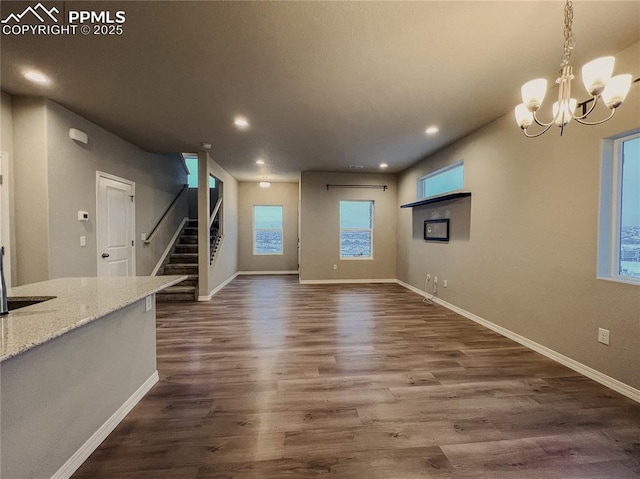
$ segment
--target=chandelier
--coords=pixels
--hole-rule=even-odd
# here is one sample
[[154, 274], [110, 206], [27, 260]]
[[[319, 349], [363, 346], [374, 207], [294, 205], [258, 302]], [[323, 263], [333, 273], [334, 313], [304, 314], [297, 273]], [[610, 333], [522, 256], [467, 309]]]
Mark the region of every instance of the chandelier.
[[[559, 127], [561, 136], [564, 131], [565, 126], [573, 119], [579, 123], [587, 125], [595, 125], [603, 123], [613, 117], [617, 108], [622, 104], [628, 93], [631, 85], [632, 76], [628, 74], [619, 75], [612, 77], [615, 60], [613, 56], [601, 57], [586, 63], [582, 68], [582, 81], [591, 98], [579, 104], [575, 98], [571, 98], [571, 82], [574, 78], [570, 64], [571, 53], [575, 45], [572, 32], [573, 10], [572, 2], [567, 0], [564, 9], [564, 50], [560, 65], [560, 75], [556, 80], [558, 87], [558, 101], [553, 104], [552, 111], [553, 119], [549, 122], [544, 122], [539, 119], [537, 113], [544, 99], [547, 88], [547, 80], [543, 78], [535, 79], [524, 84], [521, 89], [523, 103], [515, 108], [516, 121], [526, 136], [532, 138], [542, 135], [551, 128], [554, 124]], [[586, 119], [593, 111], [600, 98], [610, 110], [609, 116], [598, 121], [587, 121]], [[543, 129], [530, 135], [528, 129], [534, 122]]]

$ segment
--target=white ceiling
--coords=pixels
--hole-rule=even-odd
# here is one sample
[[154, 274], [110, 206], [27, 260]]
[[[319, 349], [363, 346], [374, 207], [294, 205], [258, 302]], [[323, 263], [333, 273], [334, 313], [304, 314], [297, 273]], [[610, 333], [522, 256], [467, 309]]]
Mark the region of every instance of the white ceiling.
[[[536, 77], [556, 78], [563, 45], [563, 1], [287, 2], [154, 2], [54, 2], [60, 9], [125, 10], [126, 20], [122, 36], [1, 36], [1, 87], [12, 94], [45, 95], [146, 150], [163, 152], [196, 151], [202, 141], [212, 143], [211, 156], [239, 181], [254, 181], [266, 176], [273, 181], [297, 180], [300, 171], [348, 171], [349, 164], [364, 164], [364, 171], [378, 171], [379, 162], [388, 162], [390, 173], [399, 171], [456, 139], [511, 111], [518, 102], [521, 83]], [[613, 54], [640, 40], [640, 1], [575, 1], [574, 27], [576, 43], [572, 63], [577, 73], [584, 62], [604, 54]], [[50, 75], [53, 83], [46, 88], [28, 83], [20, 73], [29, 66]], [[252, 122], [248, 131], [236, 131], [231, 122], [240, 113]], [[2, 18], [28, 4], [2, 1]], [[424, 128], [435, 123], [441, 133], [427, 137]], [[578, 100], [585, 99], [582, 86], [577, 84]], [[254, 164], [258, 156], [266, 159], [263, 168]], [[521, 134], [514, 121], [514, 135]]]

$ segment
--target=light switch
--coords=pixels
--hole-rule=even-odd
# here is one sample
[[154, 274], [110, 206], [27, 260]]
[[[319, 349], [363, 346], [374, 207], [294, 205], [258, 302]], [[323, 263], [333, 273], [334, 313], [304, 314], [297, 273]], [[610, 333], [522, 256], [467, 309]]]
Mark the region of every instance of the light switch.
[[152, 295], [150, 295], [146, 297], [146, 306], [145, 310], [146, 312], [151, 311], [151, 310], [153, 307], [153, 300], [154, 296]]
[[81, 247], [85, 247], [86, 245], [86, 236], [80, 236], [80, 245]]

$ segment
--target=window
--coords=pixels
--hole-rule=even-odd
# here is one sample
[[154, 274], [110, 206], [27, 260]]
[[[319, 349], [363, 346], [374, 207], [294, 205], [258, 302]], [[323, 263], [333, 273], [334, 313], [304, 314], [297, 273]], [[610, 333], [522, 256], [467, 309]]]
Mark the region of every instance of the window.
[[340, 259], [372, 259], [373, 241], [373, 201], [340, 201]]
[[274, 255], [283, 254], [283, 206], [279, 205], [254, 205], [254, 224], [253, 247], [254, 255]]
[[445, 194], [457, 190], [462, 189], [464, 185], [464, 162], [462, 161], [438, 170], [418, 179], [418, 198], [425, 198]]
[[[188, 184], [189, 188], [198, 188], [198, 157], [194, 155], [185, 155], [184, 157], [187, 168], [189, 172], [188, 177]], [[209, 188], [216, 188], [216, 179], [210, 175], [209, 180]]]
[[598, 277], [633, 283], [640, 284], [640, 187], [640, 132], [613, 140], [606, 140], [602, 164], [600, 219], [598, 256]]

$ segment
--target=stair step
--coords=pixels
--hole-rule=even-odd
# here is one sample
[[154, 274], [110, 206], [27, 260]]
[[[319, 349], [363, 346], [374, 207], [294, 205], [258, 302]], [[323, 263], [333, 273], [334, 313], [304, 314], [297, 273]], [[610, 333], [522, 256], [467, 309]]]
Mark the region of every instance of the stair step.
[[181, 282], [179, 285], [184, 286], [196, 286], [198, 283], [199, 279], [197, 275], [188, 275], [188, 278]]
[[188, 236], [182, 235], [179, 240], [179, 244], [197, 244], [198, 240], [197, 236]]
[[174, 253], [170, 255], [170, 264], [197, 264], [198, 260], [198, 253]]
[[196, 219], [190, 219], [188, 222], [187, 227], [197, 228], [198, 224], [198, 220]]
[[167, 294], [172, 294], [191, 293], [195, 293], [196, 288], [193, 286], [185, 286], [184, 283], [179, 283], [179, 284], [171, 286], [162, 290], [162, 293]]
[[163, 275], [197, 275], [198, 271], [198, 264], [171, 264], [171, 263], [164, 266]]
[[198, 245], [196, 244], [180, 244], [176, 245], [175, 253], [179, 254], [182, 253], [188, 253], [197, 254], [198, 249]]
[[198, 228], [196, 227], [190, 227], [188, 226], [184, 228], [183, 235], [193, 235], [197, 236], [198, 232]]
[[157, 295], [157, 301], [196, 301], [196, 286], [186, 284], [187, 280], [186, 280], [178, 284], [171, 286], [161, 291]]
[[195, 292], [191, 293], [176, 293], [164, 294], [161, 292], [156, 295], [156, 300], [159, 302], [191, 302], [196, 301]]

